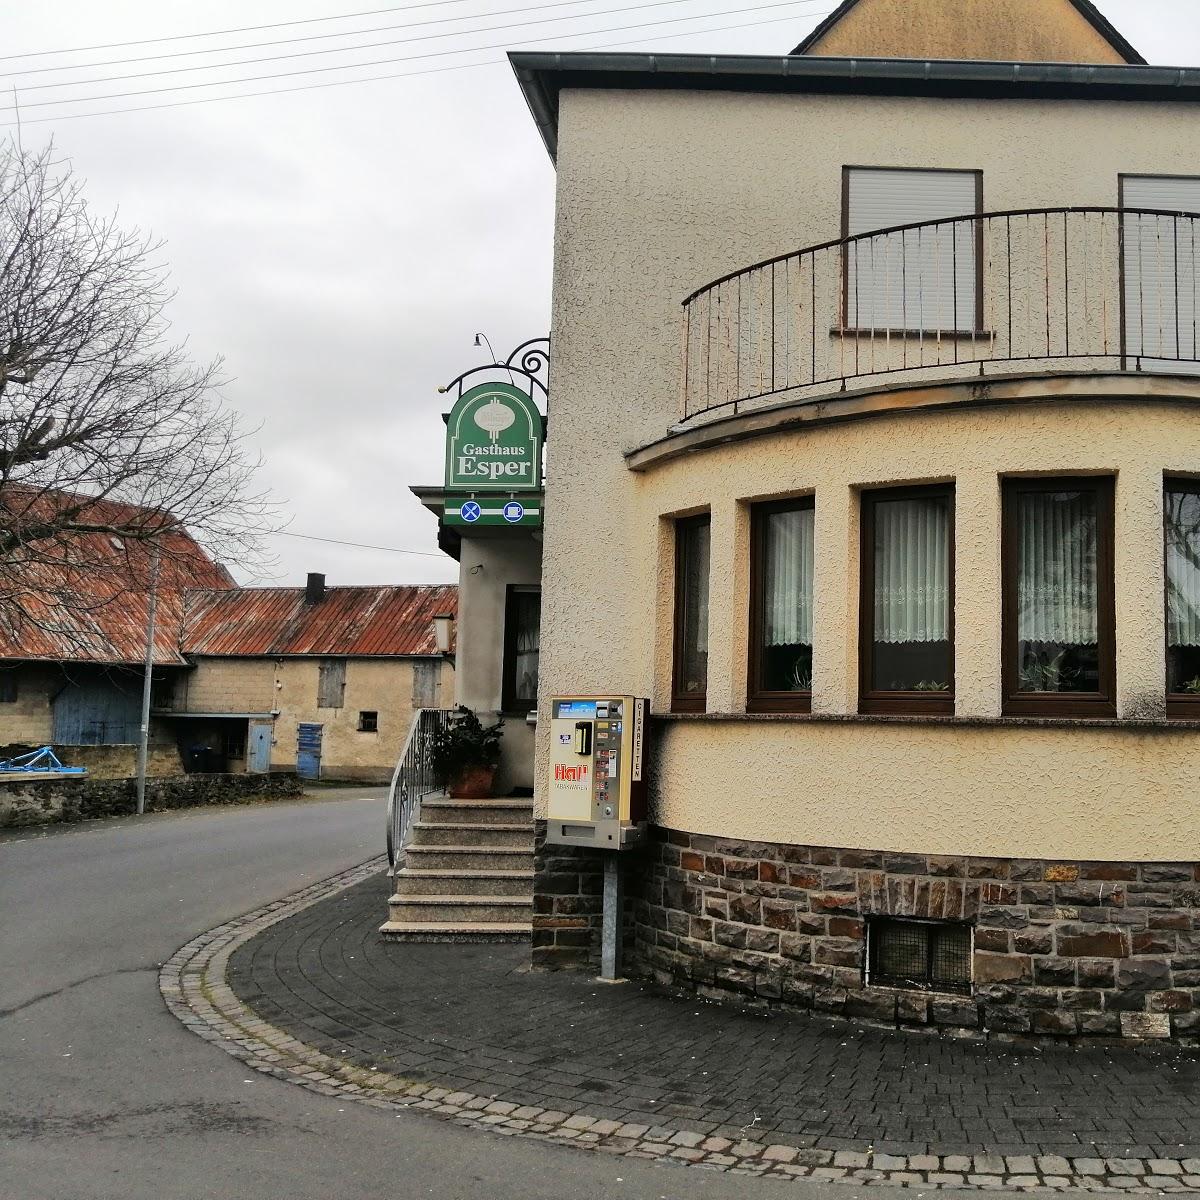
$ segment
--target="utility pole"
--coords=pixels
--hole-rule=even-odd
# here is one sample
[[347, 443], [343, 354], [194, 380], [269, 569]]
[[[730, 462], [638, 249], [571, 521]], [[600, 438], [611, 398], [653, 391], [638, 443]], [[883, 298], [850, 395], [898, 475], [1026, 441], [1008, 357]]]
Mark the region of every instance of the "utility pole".
[[145, 800], [152, 676], [157, 590], [161, 557], [160, 545], [154, 541], [152, 548], [149, 603], [139, 745], [137, 768], [137, 815], [145, 813]]

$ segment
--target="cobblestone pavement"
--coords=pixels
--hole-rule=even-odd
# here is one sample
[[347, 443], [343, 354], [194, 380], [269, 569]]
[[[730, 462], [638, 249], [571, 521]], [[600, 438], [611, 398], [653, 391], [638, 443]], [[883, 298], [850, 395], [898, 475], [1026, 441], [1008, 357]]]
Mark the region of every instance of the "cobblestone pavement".
[[387, 879], [372, 863], [195, 939], [164, 967], [161, 982], [170, 1007], [197, 1032], [271, 1074], [373, 1104], [415, 1106], [452, 1120], [623, 1153], [746, 1173], [933, 1187], [1035, 1187], [1171, 1191], [1200, 1191], [1200, 1061], [1175, 1047], [1015, 1047], [856, 1027], [805, 1014], [761, 1014], [669, 996], [633, 983], [607, 987], [580, 975], [529, 973], [526, 946], [402, 945], [381, 941], [376, 932], [387, 894]]

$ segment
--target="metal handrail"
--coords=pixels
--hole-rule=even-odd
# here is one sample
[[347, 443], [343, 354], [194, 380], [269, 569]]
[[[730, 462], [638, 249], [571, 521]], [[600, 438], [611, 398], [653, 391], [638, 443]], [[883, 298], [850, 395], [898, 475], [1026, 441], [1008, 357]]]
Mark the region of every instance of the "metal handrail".
[[991, 364], [1093, 360], [1119, 370], [1165, 369], [1165, 364], [1200, 363], [1198, 282], [1200, 214], [1154, 209], [1063, 207], [999, 211], [907, 224], [850, 236], [770, 258], [718, 278], [685, 298], [684, 309], [682, 421], [794, 392], [797, 400], [857, 380], [909, 372], [934, 379], [947, 374], [986, 375]]
[[389, 865], [395, 870], [410, 829], [418, 816], [422, 799], [440, 788], [434, 777], [430, 752], [430, 743], [434, 734], [444, 730], [454, 710], [440, 709], [419, 709], [415, 713], [404, 748], [394, 770], [389, 789], [387, 808], [386, 840]]

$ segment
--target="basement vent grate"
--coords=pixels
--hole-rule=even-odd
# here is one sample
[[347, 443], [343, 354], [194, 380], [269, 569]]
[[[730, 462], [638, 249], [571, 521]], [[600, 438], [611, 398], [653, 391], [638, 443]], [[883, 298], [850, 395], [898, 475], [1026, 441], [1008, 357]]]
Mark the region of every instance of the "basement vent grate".
[[867, 924], [867, 984], [945, 992], [970, 993], [972, 981], [972, 930], [970, 924], [891, 918], [871, 918]]

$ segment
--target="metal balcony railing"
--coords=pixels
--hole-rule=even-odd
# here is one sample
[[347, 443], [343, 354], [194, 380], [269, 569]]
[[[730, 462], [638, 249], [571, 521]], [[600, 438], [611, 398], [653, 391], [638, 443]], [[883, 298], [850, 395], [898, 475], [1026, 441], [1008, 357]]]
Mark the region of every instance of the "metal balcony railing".
[[422, 798], [440, 790], [434, 774], [430, 751], [432, 738], [447, 727], [454, 710], [434, 709], [420, 709], [415, 712], [406, 742], [391, 779], [386, 810], [386, 846], [390, 868], [395, 869], [402, 854], [413, 822], [418, 819]]
[[684, 300], [682, 421], [742, 411], [756, 402], [799, 400], [891, 379], [938, 381], [1077, 365], [1080, 370], [1200, 372], [1197, 260], [1200, 214], [1111, 208], [1054, 208], [985, 213], [865, 233], [769, 259], [716, 280]]

